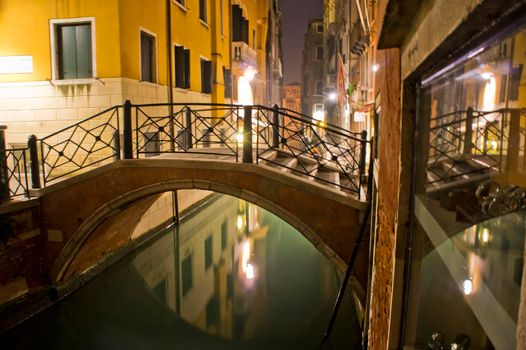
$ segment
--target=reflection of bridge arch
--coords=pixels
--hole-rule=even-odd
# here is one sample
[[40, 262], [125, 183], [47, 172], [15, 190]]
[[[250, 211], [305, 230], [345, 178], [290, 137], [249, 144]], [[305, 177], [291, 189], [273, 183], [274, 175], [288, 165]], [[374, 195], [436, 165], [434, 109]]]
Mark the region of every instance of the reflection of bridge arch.
[[[365, 204], [358, 201], [302, 179], [293, 177], [269, 168], [249, 164], [196, 160], [155, 160], [149, 159], [117, 162], [46, 188], [42, 193], [41, 206], [45, 232], [50, 236], [51, 230], [60, 231], [63, 237], [62, 242], [47, 242], [46, 250], [52, 282], [63, 282], [65, 271], [85, 245], [94, 229], [103, 221], [132, 203], [163, 192], [181, 189], [194, 189], [209, 190], [234, 196], [255, 204], [279, 216], [301, 232], [321, 251], [335, 260], [348, 259], [356, 233], [360, 211]], [[364, 286], [367, 260], [364, 253], [362, 266], [358, 266], [357, 275]], [[106, 252], [114, 247], [93, 244], [90, 248]], [[87, 257], [94, 259], [98, 257], [93, 251]]]

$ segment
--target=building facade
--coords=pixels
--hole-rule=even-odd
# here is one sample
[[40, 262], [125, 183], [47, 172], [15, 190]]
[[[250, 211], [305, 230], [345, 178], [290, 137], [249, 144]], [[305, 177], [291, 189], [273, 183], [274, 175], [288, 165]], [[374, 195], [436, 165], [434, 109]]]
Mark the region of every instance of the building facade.
[[424, 348], [428, 347], [524, 349], [526, 342], [526, 289], [524, 283], [524, 241], [525, 227], [523, 191], [526, 186], [525, 161], [526, 93], [523, 69], [525, 62], [525, 1], [444, 1], [417, 2], [377, 1], [377, 49], [360, 71], [361, 75], [374, 69], [374, 105], [377, 143], [374, 158], [373, 230], [371, 235], [374, 245], [367, 329], [369, 349]]
[[[26, 143], [29, 135], [44, 136], [129, 99], [135, 104], [168, 102], [243, 103], [247, 95], [256, 103], [266, 104], [267, 34], [269, 16], [279, 13], [271, 10], [271, 1], [238, 1], [212, 0], [130, 1], [123, 3], [115, 0], [82, 2], [57, 0], [26, 3], [15, 1], [3, 1], [0, 28], [4, 34], [0, 44], [0, 123], [7, 126], [7, 146], [18, 146]], [[249, 81], [246, 96], [238, 94], [237, 84], [246, 71], [253, 81]], [[169, 109], [165, 108], [160, 113], [168, 113]], [[269, 45], [278, 45], [274, 39]]]
[[302, 113], [311, 116], [315, 119], [325, 121], [326, 119], [323, 102], [324, 102], [324, 90], [323, 59], [324, 55], [323, 38], [324, 27], [322, 19], [311, 19], [309, 22], [306, 35], [305, 34], [304, 49], [302, 55]]
[[301, 113], [302, 86], [298, 83], [291, 83], [285, 85], [283, 89], [283, 96], [284, 94], [282, 105], [284, 108], [289, 109], [296, 112]]

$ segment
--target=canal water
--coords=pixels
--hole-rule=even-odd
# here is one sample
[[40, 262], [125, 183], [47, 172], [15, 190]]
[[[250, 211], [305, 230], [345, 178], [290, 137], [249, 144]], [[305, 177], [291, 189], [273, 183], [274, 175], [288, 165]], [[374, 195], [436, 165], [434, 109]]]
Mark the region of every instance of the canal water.
[[[61, 301], [1, 336], [2, 344], [10, 348], [97, 349], [319, 349], [341, 278], [340, 274], [329, 260], [315, 249], [298, 231], [282, 220], [261, 208], [230, 196], [214, 195], [212, 200], [178, 226], [162, 231], [152, 240]], [[332, 349], [353, 349], [359, 342], [359, 327], [355, 305], [349, 296], [344, 302], [331, 339], [323, 348]]]

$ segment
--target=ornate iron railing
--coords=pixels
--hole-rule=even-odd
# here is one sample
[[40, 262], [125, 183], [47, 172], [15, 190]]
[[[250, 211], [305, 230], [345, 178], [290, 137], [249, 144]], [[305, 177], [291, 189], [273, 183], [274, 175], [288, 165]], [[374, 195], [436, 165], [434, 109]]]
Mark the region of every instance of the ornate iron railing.
[[3, 188], [5, 193], [1, 196], [5, 198], [23, 196], [29, 196], [29, 192], [27, 164], [27, 156], [28, 148], [13, 148], [5, 150], [5, 152], [0, 152], [0, 160], [2, 175], [2, 181], [5, 181], [6, 186]]
[[490, 172], [526, 170], [526, 155], [525, 151], [526, 137], [525, 127], [526, 123], [526, 109], [501, 109], [493, 111], [477, 111], [469, 109], [446, 114], [431, 119], [430, 123], [428, 149], [427, 157], [428, 185], [441, 184], [449, 182], [461, 177]]
[[[179, 104], [169, 104], [165, 103], [133, 105], [127, 100], [124, 105], [112, 107], [40, 139], [31, 135], [28, 145], [30, 159], [32, 188], [39, 188], [62, 178], [120, 159], [131, 159], [178, 153], [193, 154], [206, 154], [219, 158], [250, 163], [254, 162], [286, 170], [303, 177], [360, 196], [366, 176], [365, 163], [368, 142], [365, 133], [356, 133], [312, 119], [299, 113], [274, 107], [195, 103]], [[23, 169], [24, 176], [17, 176], [23, 186], [22, 179], [26, 181], [23, 191], [27, 192], [27, 169]], [[25, 159], [20, 164], [26, 165]], [[25, 151], [21, 153], [25, 158]]]
[[119, 107], [115, 106], [102, 111], [90, 117], [38, 140], [40, 145], [41, 165], [41, 175], [44, 185], [65, 176], [100, 165], [108, 163], [116, 159], [120, 159], [119, 120]]

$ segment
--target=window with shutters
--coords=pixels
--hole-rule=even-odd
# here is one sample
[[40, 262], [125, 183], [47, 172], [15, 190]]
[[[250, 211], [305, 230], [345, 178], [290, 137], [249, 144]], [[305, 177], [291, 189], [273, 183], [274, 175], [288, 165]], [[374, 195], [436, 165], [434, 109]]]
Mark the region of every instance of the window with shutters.
[[140, 45], [141, 77], [141, 81], [156, 82], [156, 43], [155, 36], [144, 31], [140, 31]]
[[204, 59], [201, 59], [201, 92], [206, 93], [211, 93], [212, 91], [212, 62], [208, 60]]
[[243, 17], [242, 8], [238, 5], [232, 5], [232, 33], [233, 41], [236, 42], [240, 41], [245, 42], [248, 46], [249, 28], [249, 23], [247, 19]]
[[59, 80], [92, 78], [96, 76], [95, 72], [94, 41], [94, 18], [81, 18], [77, 19], [50, 20], [51, 30], [52, 62], [53, 78]]
[[190, 50], [185, 48], [182, 46], [175, 45], [175, 52], [174, 56], [175, 60], [175, 86], [179, 88], [188, 89], [190, 88]]
[[225, 89], [224, 94], [224, 98], [231, 98], [232, 83], [231, 76], [231, 70], [225, 67], [223, 67], [224, 85]]
[[207, 0], [199, 0], [199, 17], [203, 22], [207, 23]]

